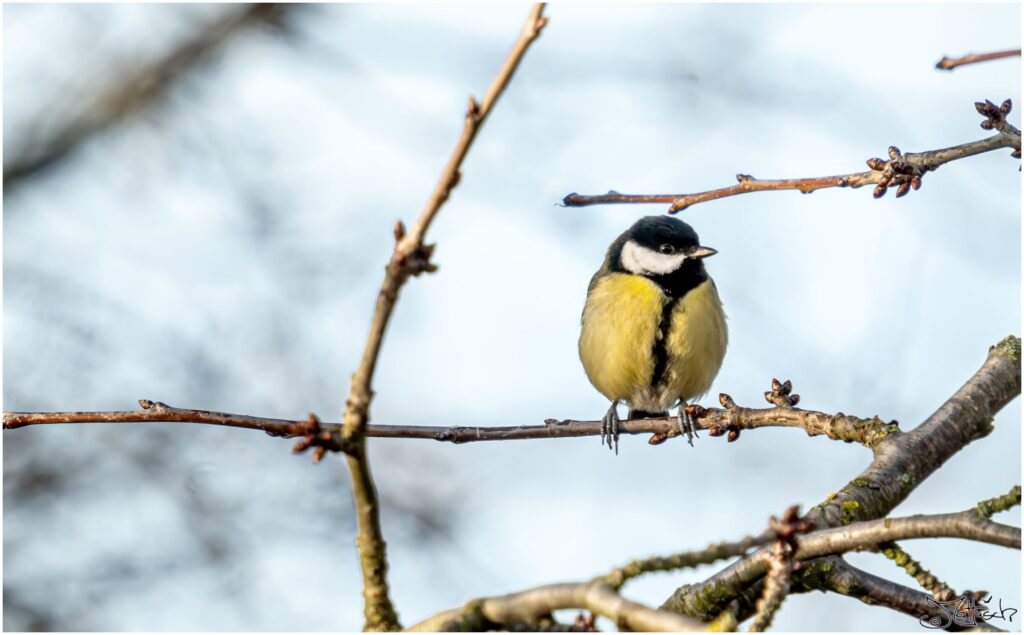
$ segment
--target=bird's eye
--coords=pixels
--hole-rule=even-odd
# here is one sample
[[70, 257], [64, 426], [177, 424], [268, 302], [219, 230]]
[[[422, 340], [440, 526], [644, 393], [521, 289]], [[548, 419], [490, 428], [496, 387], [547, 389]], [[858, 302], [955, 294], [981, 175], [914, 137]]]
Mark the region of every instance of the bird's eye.
[[659, 246], [659, 250], [662, 254], [669, 255], [674, 254], [675, 249], [672, 245], [668, 244], [662, 244]]

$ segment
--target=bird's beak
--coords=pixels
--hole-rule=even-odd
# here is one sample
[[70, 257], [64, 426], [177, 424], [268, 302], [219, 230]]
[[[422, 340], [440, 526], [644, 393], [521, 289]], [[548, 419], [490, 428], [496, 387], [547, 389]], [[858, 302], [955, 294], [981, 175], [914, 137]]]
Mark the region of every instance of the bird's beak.
[[714, 255], [718, 253], [716, 249], [702, 246], [698, 246], [691, 249], [687, 254], [688, 258], [701, 259]]

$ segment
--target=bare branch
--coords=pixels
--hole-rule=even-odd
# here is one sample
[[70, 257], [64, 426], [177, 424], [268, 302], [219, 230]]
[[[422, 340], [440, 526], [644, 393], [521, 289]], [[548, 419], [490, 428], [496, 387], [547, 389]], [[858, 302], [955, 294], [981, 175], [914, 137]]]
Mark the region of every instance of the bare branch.
[[887, 160], [877, 158], [867, 159], [868, 171], [832, 176], [773, 180], [757, 179], [747, 174], [736, 174], [737, 185], [691, 194], [623, 194], [613, 191], [600, 195], [581, 195], [573, 192], [562, 199], [563, 206], [578, 207], [599, 204], [624, 204], [671, 203], [668, 213], [677, 213], [692, 205], [735, 195], [761, 191], [797, 190], [805, 194], [824, 188], [841, 187], [857, 188], [872, 184], [876, 186], [873, 192], [875, 198], [883, 197], [889, 187], [897, 187], [896, 197], [902, 197], [912, 189], [919, 189], [924, 175], [949, 162], [1004, 148], [1014, 148], [1013, 156], [1020, 159], [1021, 138], [1020, 131], [1006, 122], [1004, 116], [1010, 111], [1011, 101], [1007, 100], [1003, 103], [999, 126], [995, 125], [990, 114], [982, 112], [987, 118], [982, 124], [982, 128], [998, 130], [998, 134], [988, 138], [947, 148], [916, 153], [904, 153], [894, 146], [890, 146]]
[[[819, 527], [841, 527], [855, 522], [883, 518], [948, 459], [974, 440], [991, 433], [993, 415], [1021, 392], [1020, 337], [1009, 336], [991, 348], [984, 364], [941, 408], [911, 432], [890, 434], [873, 445], [874, 459], [866, 470], [837, 493], [808, 512], [805, 518]], [[714, 617], [752, 582], [764, 573], [764, 567], [748, 561], [758, 560], [752, 556], [717, 573], [703, 582], [679, 588], [662, 607], [706, 619]], [[884, 542], [901, 539], [895, 536], [878, 540]]]
[[775, 615], [789, 592], [790, 580], [793, 570], [793, 562], [790, 556], [786, 554], [785, 549], [781, 542], [775, 542], [763, 556], [767, 568], [761, 596], [757, 600], [753, 621], [747, 630], [751, 632], [763, 632], [769, 628]]
[[622, 630], [657, 632], [674, 631], [706, 631], [707, 624], [670, 612], [651, 608], [624, 598], [599, 580], [588, 582], [547, 585], [512, 594], [473, 600], [461, 608], [445, 611], [424, 620], [406, 630], [413, 631], [480, 631], [520, 624], [535, 623], [555, 610], [568, 609], [586, 609], [610, 619]]
[[796, 568], [794, 561], [798, 548], [798, 535], [814, 529], [812, 524], [799, 518], [799, 506], [794, 506], [787, 509], [781, 520], [773, 516], [770, 519], [770, 528], [776, 539], [768, 550], [762, 552], [767, 568], [762, 593], [756, 602], [754, 620], [749, 628], [750, 632], [763, 632], [770, 626], [775, 615], [789, 591], [791, 577]]
[[[882, 606], [905, 614], [914, 618], [923, 626], [954, 631], [963, 629], [951, 620], [949, 614], [939, 606], [932, 596], [866, 572], [851, 565], [839, 556], [831, 556], [807, 562], [802, 573], [794, 576], [791, 592], [802, 593], [814, 590], [829, 591], [855, 598], [870, 606]], [[999, 631], [980, 621], [975, 628], [985, 631]]]
[[22, 156], [10, 157], [4, 163], [3, 186], [5, 191], [64, 159], [85, 141], [104, 131], [119, 121], [152, 105], [168, 93], [170, 88], [196, 66], [208, 59], [213, 52], [220, 48], [244, 27], [261, 22], [278, 22], [288, 5], [257, 3], [231, 8], [225, 15], [202, 29], [167, 56], [151, 64], [125, 74], [108, 94], [99, 95], [92, 106], [81, 116], [76, 118], [36, 149], [31, 149]]
[[964, 56], [956, 58], [952, 58], [945, 56], [936, 63], [936, 68], [950, 71], [957, 67], [970, 64], [999, 59], [1017, 56], [1021, 56], [1021, 49], [1014, 49], [983, 54], [968, 54]]
[[[938, 601], [947, 602], [954, 600], [960, 595], [948, 585], [924, 567], [904, 550], [902, 546], [894, 542], [879, 544], [879, 548], [884, 556], [894, 562], [902, 568]], [[980, 502], [974, 509], [980, 518], [987, 520], [994, 514], [1008, 509], [1019, 504], [1021, 500], [1021, 489], [1019, 485], [1011, 489], [1009, 493], [1002, 496]]]
[[[797, 561], [875, 548], [893, 541], [926, 538], [959, 538], [1019, 549], [1021, 545], [1021, 529], [990, 521], [973, 507], [963, 512], [880, 519], [816, 531], [801, 537], [792, 558]], [[784, 555], [761, 549], [756, 553], [737, 562], [716, 574], [706, 585], [716, 585], [715, 595], [739, 594], [747, 584], [754, 582], [770, 570], [775, 560]], [[718, 614], [716, 607], [698, 603], [700, 585], [694, 585], [676, 593], [663, 607], [707, 620]], [[769, 584], [765, 583], [765, 594], [769, 594]]]
[[400, 627], [397, 615], [390, 600], [387, 582], [386, 546], [380, 527], [377, 495], [365, 450], [365, 436], [372, 396], [372, 381], [384, 335], [401, 288], [410, 277], [437, 270], [430, 260], [435, 247], [424, 243], [426, 231], [459, 180], [461, 165], [478, 132], [509, 82], [529, 46], [539, 35], [548, 20], [542, 15], [544, 4], [537, 4], [532, 9], [519, 38], [492, 83], [481, 105], [470, 97], [462, 133], [437, 185], [420, 216], [407, 234], [401, 221], [396, 224], [394, 234], [396, 242], [377, 300], [363, 356], [352, 378], [338, 441], [339, 447], [346, 447], [346, 459], [351, 472], [358, 528], [357, 541], [364, 580], [365, 630], [393, 630]]
[[[773, 389], [765, 393], [766, 400], [777, 406], [762, 409], [737, 406], [728, 394], [719, 395], [723, 409], [691, 408], [699, 427], [710, 431], [711, 436], [728, 435], [730, 441], [737, 440], [740, 431], [766, 427], [795, 427], [804, 429], [809, 436], [825, 435], [832, 439], [859, 443], [869, 448], [883, 438], [898, 431], [896, 421], [886, 422], [877, 417], [866, 419], [840, 413], [832, 414], [795, 408], [799, 396], [790, 394], [792, 383], [773, 380]], [[324, 442], [315, 440], [324, 432], [333, 433], [339, 444], [339, 449], [351, 447], [341, 436], [342, 423], [312, 424], [310, 420], [285, 420], [171, 407], [163, 403], [141, 400], [144, 411], [72, 412], [37, 413], [25, 412], [4, 412], [3, 425], [6, 430], [34, 425], [82, 423], [183, 422], [218, 425], [261, 430], [272, 436], [311, 438], [311, 445], [324, 446]], [[382, 425], [366, 424], [365, 433], [367, 437], [428, 439], [459, 444], [482, 441], [500, 441], [597, 436], [601, 434], [601, 422], [548, 419], [545, 424], [495, 427], [453, 427]], [[620, 425], [620, 431], [627, 434], [653, 434], [650, 443], [657, 444], [679, 433], [673, 417], [625, 420]]]

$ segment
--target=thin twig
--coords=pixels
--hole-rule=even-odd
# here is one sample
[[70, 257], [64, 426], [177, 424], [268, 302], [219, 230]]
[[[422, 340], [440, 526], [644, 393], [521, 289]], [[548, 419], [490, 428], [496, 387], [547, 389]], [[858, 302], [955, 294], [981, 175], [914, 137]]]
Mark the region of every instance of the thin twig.
[[754, 619], [748, 630], [752, 632], [763, 632], [770, 626], [776, 613], [789, 593], [790, 579], [796, 567], [794, 560], [799, 547], [798, 535], [814, 529], [812, 524], [800, 518], [799, 507], [794, 505], [787, 509], [780, 520], [772, 515], [770, 519], [770, 528], [776, 539], [768, 550], [762, 552], [767, 568], [762, 594], [756, 602]]
[[797, 190], [805, 194], [824, 188], [841, 187], [859, 188], [865, 185], [875, 185], [873, 194], [876, 199], [884, 196], [889, 187], [897, 187], [896, 197], [902, 197], [912, 189], [919, 190], [924, 175], [949, 162], [1002, 148], [1014, 148], [1013, 157], [1020, 158], [1021, 138], [1020, 131], [1005, 121], [1005, 114], [1010, 113], [1011, 100], [1005, 100], [1000, 108], [1002, 114], [994, 115], [982, 111], [980, 106], [992, 102], [980, 102], [976, 105], [987, 120], [982, 122], [983, 129], [997, 129], [997, 134], [987, 138], [947, 148], [916, 153], [903, 153], [895, 145], [888, 148], [888, 159], [873, 158], [867, 160], [868, 171], [832, 176], [786, 179], [757, 179], [747, 174], [736, 174], [737, 185], [690, 194], [624, 194], [614, 191], [599, 195], [581, 195], [573, 192], [562, 199], [563, 206], [578, 207], [599, 204], [626, 204], [671, 203], [668, 213], [676, 213], [696, 204], [745, 193], [764, 191]]
[[948, 601], [958, 596], [956, 592], [948, 585], [924, 567], [908, 553], [897, 542], [879, 544], [880, 550], [885, 557], [907, 572], [913, 578], [938, 601]]
[[634, 560], [598, 578], [613, 589], [618, 590], [629, 580], [648, 573], [671, 571], [684, 568], [692, 568], [705, 564], [710, 564], [723, 559], [744, 555], [752, 548], [766, 544], [775, 538], [774, 532], [766, 532], [758, 536], [747, 536], [736, 542], [725, 542], [713, 544], [702, 550], [681, 552], [667, 556], [656, 556]]
[[770, 627], [775, 615], [789, 592], [790, 580], [793, 569], [793, 562], [790, 554], [786, 553], [785, 548], [781, 542], [776, 542], [764, 553], [763, 558], [767, 567], [762, 594], [758, 599], [756, 606], [756, 611], [751, 624], [748, 629], [749, 632], [763, 632]]
[[459, 180], [460, 167], [478, 132], [509, 82], [529, 46], [539, 35], [548, 20], [542, 16], [544, 5], [539, 3], [533, 7], [518, 39], [480, 104], [470, 97], [462, 133], [436, 187], [419, 217], [407, 234], [401, 221], [394, 226], [395, 247], [385, 270], [385, 277], [378, 295], [363, 356], [352, 378], [343, 418], [343, 427], [338, 435], [338, 446], [346, 448], [346, 458], [351, 472], [358, 530], [356, 542], [359, 550], [364, 582], [365, 618], [364, 630], [391, 630], [401, 628], [388, 591], [386, 548], [380, 526], [377, 495], [365, 450], [365, 436], [372, 396], [372, 381], [385, 332], [402, 286], [410, 277], [437, 270], [430, 260], [435, 247], [424, 243], [426, 231]]
[[1021, 49], [1015, 49], [983, 54], [968, 54], [964, 56], [956, 58], [952, 58], [945, 56], [936, 63], [936, 68], [943, 70], [952, 70], [957, 67], [970, 64], [999, 59], [1017, 56], [1021, 56]]

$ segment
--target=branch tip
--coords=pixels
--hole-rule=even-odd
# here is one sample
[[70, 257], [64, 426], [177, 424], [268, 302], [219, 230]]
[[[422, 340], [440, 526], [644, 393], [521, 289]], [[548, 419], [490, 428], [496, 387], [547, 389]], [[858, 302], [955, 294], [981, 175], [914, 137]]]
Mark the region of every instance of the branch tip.
[[935, 69], [951, 71], [955, 68], [964, 65], [1021, 55], [1021, 49], [1012, 49], [1010, 50], [984, 54], [970, 54], [957, 58], [951, 58], [945, 55], [936, 63]]

